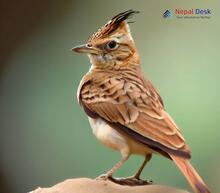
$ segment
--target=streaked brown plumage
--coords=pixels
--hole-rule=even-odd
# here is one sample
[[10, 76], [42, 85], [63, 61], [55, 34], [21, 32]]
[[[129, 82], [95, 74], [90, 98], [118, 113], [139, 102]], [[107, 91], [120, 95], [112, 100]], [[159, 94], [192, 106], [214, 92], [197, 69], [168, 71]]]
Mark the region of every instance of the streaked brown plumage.
[[82, 79], [78, 89], [78, 98], [79, 102], [89, 117], [89, 121], [94, 133], [99, 140], [106, 145], [121, 152], [122, 158], [111, 170], [106, 173], [105, 178], [111, 177], [114, 172], [128, 159], [131, 154], [140, 154], [145, 156], [145, 161], [139, 171], [134, 175], [134, 179], [138, 179], [146, 163], [150, 160], [152, 153], [160, 154], [174, 161], [197, 193], [210, 193], [205, 184], [191, 165], [189, 161], [190, 155], [190, 151], [184, 139], [177, 126], [169, 115], [164, 109], [163, 102], [159, 94], [149, 80], [145, 79], [141, 70], [139, 56], [133, 40], [126, 19], [138, 12], [132, 10], [128, 10], [115, 16], [106, 24], [90, 37], [87, 44], [73, 48], [73, 51], [87, 53], [92, 64], [89, 72]]

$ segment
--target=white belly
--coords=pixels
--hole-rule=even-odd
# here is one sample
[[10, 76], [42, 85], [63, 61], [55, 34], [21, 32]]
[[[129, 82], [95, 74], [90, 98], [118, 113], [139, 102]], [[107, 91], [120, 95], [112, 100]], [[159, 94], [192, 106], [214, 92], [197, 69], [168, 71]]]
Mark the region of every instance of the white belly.
[[93, 119], [89, 117], [89, 121], [93, 132], [94, 134], [98, 139], [100, 141], [105, 145], [113, 149], [115, 149], [122, 152], [125, 151], [129, 151], [129, 148], [126, 139], [116, 130], [110, 127], [106, 122], [99, 118], [97, 119]]
[[98, 139], [102, 143], [107, 146], [111, 148], [119, 151], [123, 154], [138, 154], [145, 155], [149, 153], [152, 153], [152, 150], [147, 147], [147, 146], [140, 143], [130, 137], [126, 135], [123, 135], [115, 129], [114, 129], [107, 124], [106, 122], [99, 118], [97, 119], [93, 119], [89, 117], [89, 121], [93, 132], [94, 134]]

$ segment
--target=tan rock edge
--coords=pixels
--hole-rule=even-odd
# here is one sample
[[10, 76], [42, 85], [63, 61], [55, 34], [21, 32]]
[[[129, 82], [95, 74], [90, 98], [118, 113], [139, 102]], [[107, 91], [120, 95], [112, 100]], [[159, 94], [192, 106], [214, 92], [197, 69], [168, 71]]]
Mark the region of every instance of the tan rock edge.
[[189, 193], [188, 191], [177, 189], [175, 188], [162, 185], [154, 185], [134, 186], [120, 185], [112, 182], [110, 181], [105, 181], [86, 178], [77, 178], [73, 179], [69, 179], [48, 188], [42, 188], [40, 187], [35, 190], [30, 192], [31, 193]]

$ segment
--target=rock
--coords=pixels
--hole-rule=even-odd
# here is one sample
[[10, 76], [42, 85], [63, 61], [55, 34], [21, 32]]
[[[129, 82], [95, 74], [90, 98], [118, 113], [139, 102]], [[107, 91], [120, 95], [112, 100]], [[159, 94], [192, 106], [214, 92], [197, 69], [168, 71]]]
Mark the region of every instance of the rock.
[[189, 193], [188, 191], [177, 189], [175, 188], [162, 185], [150, 185], [134, 186], [120, 185], [108, 180], [107, 181], [91, 179], [87, 178], [77, 178], [73, 179], [69, 179], [48, 188], [42, 188], [40, 187], [33, 191], [29, 192], [30, 193]]

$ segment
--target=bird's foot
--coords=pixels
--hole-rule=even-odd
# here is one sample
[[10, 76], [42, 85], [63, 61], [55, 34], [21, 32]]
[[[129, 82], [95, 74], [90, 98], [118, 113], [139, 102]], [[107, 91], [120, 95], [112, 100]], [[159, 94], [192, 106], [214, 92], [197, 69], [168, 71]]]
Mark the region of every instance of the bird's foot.
[[131, 177], [123, 178], [116, 178], [110, 177], [107, 179], [111, 180], [111, 181], [121, 185], [137, 186], [144, 185], [148, 185], [153, 183], [153, 181], [151, 180], [143, 180], [139, 178], [138, 178], [135, 176], [129, 176]]
[[106, 174], [102, 174], [94, 179], [98, 180], [102, 180], [105, 181], [109, 179], [111, 180], [112, 177], [110, 177]]
[[140, 179], [140, 178], [135, 176], [131, 176], [124, 178], [112, 178], [114, 177], [107, 175], [109, 174], [103, 174], [95, 178], [97, 180], [101, 180], [105, 181], [109, 180], [115, 183], [122, 185], [134, 186], [147, 185], [151, 184], [154, 182], [151, 180], [146, 180]]

